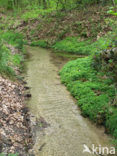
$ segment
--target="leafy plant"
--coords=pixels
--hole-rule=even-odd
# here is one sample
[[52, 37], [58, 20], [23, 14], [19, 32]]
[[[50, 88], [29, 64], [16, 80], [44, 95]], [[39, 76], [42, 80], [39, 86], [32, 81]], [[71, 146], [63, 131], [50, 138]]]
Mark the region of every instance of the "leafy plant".
[[89, 44], [92, 42], [89, 40], [85, 41], [81, 41], [77, 38], [73, 37], [69, 37], [61, 41], [55, 43], [55, 45], [53, 45], [53, 48], [56, 50], [66, 52], [77, 54], [86, 54], [86, 55], [90, 53], [90, 49]]
[[12, 68], [12, 67], [9, 66], [10, 58], [11, 57], [10, 52], [1, 42], [0, 47], [0, 73], [3, 74], [3, 73], [7, 75], [8, 76], [14, 76], [15, 74]]
[[88, 40], [80, 41], [80, 39], [75, 37], [68, 37], [65, 39], [55, 43], [53, 46], [54, 49], [58, 51], [68, 52], [71, 53], [75, 54], [88, 55], [92, 54], [98, 51], [106, 49], [109, 45], [111, 41], [110, 38], [105, 36], [106, 37], [101, 38], [94, 42], [93, 42], [90, 40]]
[[39, 14], [40, 15], [44, 16], [50, 13], [56, 9], [52, 8], [49, 8], [45, 10], [46, 9], [40, 8], [36, 7], [38, 8], [34, 8], [27, 11], [21, 16], [22, 19], [27, 22], [28, 20], [33, 19], [38, 19], [39, 18]]
[[[16, 34], [12, 32], [4, 32], [6, 33], [1, 32], [0, 48], [0, 73], [9, 77], [13, 77], [12, 78], [16, 75], [15, 72], [15, 67], [21, 67], [21, 63], [23, 60], [23, 55], [24, 54], [20, 53], [22, 49], [22, 53], [23, 51], [23, 40], [22, 35], [21, 35], [17, 33]], [[13, 54], [9, 48], [8, 49], [7, 45], [10, 44], [14, 46], [15, 46], [16, 49], [20, 49], [20, 50], [19, 54]]]
[[1, 32], [1, 36], [2, 40], [14, 46], [19, 49], [23, 49], [23, 36], [22, 35], [18, 33], [13, 33], [12, 31], [8, 31], [4, 33]]
[[81, 109], [84, 116], [88, 117], [95, 122], [99, 124], [103, 124], [106, 128], [108, 128], [111, 134], [116, 137], [117, 127], [115, 123], [116, 123], [117, 110], [114, 106], [113, 107], [111, 102], [113, 101], [117, 93], [115, 89], [115, 87], [113, 83], [113, 80], [107, 77], [105, 77], [105, 75], [102, 71], [98, 72], [94, 69], [92, 67], [92, 57], [88, 57], [84, 58], [81, 58], [74, 61], [71, 61], [66, 64], [60, 72], [61, 80], [67, 87], [71, 94], [79, 101], [77, 102]]
[[48, 46], [47, 42], [43, 40], [39, 40], [37, 41], [32, 41], [31, 46], [39, 46], [43, 48], [47, 48]]

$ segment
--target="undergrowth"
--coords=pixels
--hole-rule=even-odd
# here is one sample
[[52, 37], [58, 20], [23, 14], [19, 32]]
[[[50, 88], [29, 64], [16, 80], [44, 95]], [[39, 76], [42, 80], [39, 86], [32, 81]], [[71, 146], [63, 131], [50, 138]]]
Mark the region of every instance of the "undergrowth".
[[42, 40], [37, 40], [39, 41], [32, 41], [30, 45], [33, 46], [39, 46], [43, 48], [47, 48], [48, 47], [48, 43], [46, 41]]
[[[0, 32], [1, 37], [0, 40], [0, 73], [3, 75], [5, 75], [12, 78], [16, 75], [15, 70], [15, 68], [21, 68], [21, 63], [23, 60], [23, 38], [20, 34], [11, 32]], [[10, 45], [14, 47], [16, 48], [12, 50], [7, 46]], [[17, 53], [15, 53], [15, 51], [16, 49]]]
[[91, 55], [91, 54], [96, 52], [97, 51], [103, 50], [107, 48], [109, 45], [111, 39], [109, 37], [105, 36], [106, 37], [102, 37], [96, 41], [95, 42], [91, 41], [91, 38], [90, 40], [86, 40], [82, 41], [78, 38], [74, 37], [67, 37], [66, 39], [56, 42], [53, 46], [53, 48], [57, 51], [69, 52], [70, 53], [84, 55]]
[[46, 9], [42, 9], [40, 8], [39, 10], [38, 6], [36, 9], [36, 7], [34, 8], [30, 8], [21, 16], [21, 20], [22, 19], [27, 22], [27, 21], [31, 19], [31, 20], [34, 19], [38, 19], [40, 15], [41, 16], [45, 16], [55, 10], [52, 8], [48, 9], [44, 10]]
[[87, 57], [85, 58], [81, 58], [74, 61], [71, 61], [66, 64], [60, 72], [62, 83], [64, 83], [73, 96], [78, 100], [77, 104], [79, 105], [82, 111], [82, 114], [86, 117], [88, 117], [96, 123], [104, 125], [108, 131], [109, 132], [117, 139], [117, 111], [116, 107], [112, 106], [112, 102], [117, 94], [117, 90], [116, 90], [112, 80], [110, 78], [106, 77], [104, 73], [102, 72], [98, 72], [94, 69], [92, 67], [92, 59], [91, 57]]
[[23, 36], [21, 34], [12, 32], [13, 31], [6, 31], [8, 32], [0, 33], [1, 37], [2, 40], [7, 43], [12, 45], [17, 48], [22, 50], [23, 48]]
[[[117, 94], [116, 81], [114, 81], [115, 77], [114, 69], [115, 71], [116, 69], [116, 50], [113, 50], [117, 48], [116, 41], [117, 37], [116, 36], [117, 29], [113, 27], [113, 31], [100, 38], [96, 41], [88, 45], [87, 45], [87, 41], [81, 42], [81, 46], [82, 52], [87, 46], [89, 51], [90, 56], [88, 56], [84, 58], [76, 59], [78, 60], [68, 62], [63, 68], [60, 72], [62, 83], [64, 83], [73, 96], [78, 100], [77, 104], [80, 106], [83, 116], [88, 117], [93, 121], [98, 124], [104, 125], [106, 128], [106, 132], [111, 134], [115, 137], [115, 143], [117, 139], [117, 107]], [[72, 41], [72, 47], [74, 50], [74, 45]]]
[[67, 38], [61, 41], [55, 43], [55, 45], [53, 45], [53, 48], [58, 51], [69, 52], [69, 53], [80, 54], [89, 54], [90, 50], [89, 44], [92, 42], [89, 40], [85, 41], [81, 41], [77, 38], [73, 37], [67, 37]]

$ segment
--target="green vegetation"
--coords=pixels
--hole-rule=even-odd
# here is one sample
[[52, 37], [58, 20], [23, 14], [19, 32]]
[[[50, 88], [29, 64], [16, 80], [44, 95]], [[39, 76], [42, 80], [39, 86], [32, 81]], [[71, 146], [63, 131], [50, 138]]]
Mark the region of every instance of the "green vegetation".
[[106, 37], [101, 38], [95, 42], [91, 42], [91, 40], [88, 40], [80, 41], [80, 39], [73, 37], [69, 37], [61, 41], [57, 42], [56, 43], [53, 47], [55, 50], [60, 51], [72, 53], [74, 54], [89, 55], [93, 53], [94, 53], [99, 50], [99, 51], [102, 50], [106, 49], [109, 46], [110, 40], [109, 36], [108, 38]]
[[47, 48], [48, 46], [47, 42], [43, 40], [39, 40], [37, 41], [33, 41], [31, 42], [31, 46], [39, 46], [43, 48]]
[[[78, 102], [77, 103], [81, 109], [82, 113], [83, 116], [88, 117], [93, 121], [98, 124], [104, 125], [106, 128], [106, 132], [111, 134], [115, 137], [113, 138], [117, 139], [117, 124], [116, 126], [117, 118], [117, 87], [116, 89], [117, 79], [117, 44], [116, 45], [117, 38], [116, 33], [117, 31], [116, 26], [117, 22], [110, 21], [114, 24], [112, 28], [112, 31], [108, 33], [94, 42], [85, 41], [79, 42], [77, 38], [67, 39], [60, 41], [54, 45], [54, 48], [60, 51], [61, 50], [69, 52], [73, 52], [77, 54], [87, 54], [91, 56], [89, 56], [84, 58], [76, 59], [78, 60], [68, 62], [63, 68], [60, 72], [61, 80], [67, 87], [71, 94], [76, 98]], [[117, 142], [115, 139], [115, 143]], [[87, 43], [89, 42], [90, 44]], [[74, 48], [77, 47], [76, 49]], [[71, 51], [69, 50], [72, 49]]]
[[55, 50], [60, 51], [72, 53], [77, 54], [83, 54], [81, 55], [85, 54], [83, 55], [87, 54], [86, 55], [90, 53], [92, 48], [88, 45], [91, 44], [91, 41], [87, 40], [88, 41], [81, 41], [77, 38], [73, 37], [69, 37], [65, 39], [56, 43], [53, 47]]
[[48, 45], [48, 43], [47, 42], [43, 40], [33, 41], [31, 42], [31, 46], [39, 46], [45, 48], [47, 48], [49, 46], [55, 50], [56, 51], [61, 52], [65, 52], [73, 54], [84, 55], [90, 55], [95, 53], [99, 51], [105, 50], [109, 45], [111, 42], [112, 38], [112, 34], [109, 33], [103, 37], [99, 38], [97, 41], [93, 42], [92, 39], [84, 40], [82, 41], [80, 38], [76, 37], [66, 37], [65, 39], [58, 41], [53, 45]]
[[6, 76], [13, 77], [16, 75], [15, 72], [15, 68], [19, 67], [19, 68], [21, 67], [21, 63], [23, 60], [23, 39], [21, 35], [17, 33], [9, 32], [1, 32], [0, 35], [1, 35], [0, 44], [0, 72], [3, 76], [5, 74]]
[[22, 19], [25, 21], [27, 21], [31, 19], [31, 20], [34, 19], [32, 20], [37, 19], [38, 19], [40, 15], [41, 16], [45, 16], [54, 11], [54, 9], [47, 9], [45, 10], [40, 8], [40, 9], [37, 7], [32, 9], [35, 9], [33, 10], [31, 9], [30, 11], [30, 9], [21, 16], [21, 20]]
[[12, 31], [8, 31], [0, 34], [1, 35], [1, 39], [5, 42], [14, 46], [14, 47], [22, 50], [23, 48], [23, 36], [22, 35], [18, 33], [13, 33]]
[[[116, 42], [117, 40], [116, 31], [117, 33], [116, 25], [116, 21], [114, 24], [113, 30], [107, 34], [103, 37], [100, 38], [96, 41], [88, 45], [86, 41], [82, 42], [83, 46], [77, 46], [76, 51], [80, 47], [82, 52], [84, 49], [88, 49], [90, 53], [84, 53], [86, 54], [90, 54], [90, 56], [83, 58], [78, 59], [74, 61], [71, 61], [66, 64], [60, 72], [61, 80], [67, 87], [68, 89], [74, 97], [78, 100], [77, 104], [80, 106], [83, 116], [88, 117], [93, 121], [98, 124], [104, 125], [106, 128], [106, 132], [111, 134], [115, 137], [113, 138], [117, 139], [117, 128], [116, 124], [117, 120], [117, 87], [116, 89], [117, 79], [117, 46]], [[65, 51], [69, 51], [70, 47], [74, 48], [76, 44], [81, 44], [79, 43], [73, 43], [73, 41], [67, 42], [70, 40], [65, 40], [57, 43], [55, 46], [59, 49], [59, 46], [67, 47]], [[67, 44], [71, 45], [73, 46], [67, 46], [69, 45]], [[73, 52], [77, 53], [77, 51]], [[116, 139], [115, 142], [116, 144]]]
[[[25, 1], [21, 0], [1, 0], [0, 2], [0, 6], [5, 8], [8, 9], [12, 9], [16, 11], [16, 9], [18, 10], [19, 8], [23, 9], [21, 8], [33, 9], [39, 7], [41, 10], [41, 8], [45, 9], [50, 8], [54, 8], [58, 10], [61, 9], [70, 10], [78, 7], [79, 5], [84, 7], [88, 5], [95, 4], [101, 4], [103, 5], [107, 3], [107, 1], [105, 0], [55, 0], [57, 1], [51, 0], [52, 1], [46, 0], [34, 0], [33, 2], [29, 0], [23, 0]], [[108, 3], [113, 4], [117, 3], [117, 1], [115, 0], [108, 0]]]
[[0, 73], [4, 74], [2, 73], [4, 73], [9, 76], [11, 75], [11, 76], [15, 75], [13, 68], [9, 66], [11, 55], [9, 50], [6, 46], [1, 43], [0, 46]]
[[113, 135], [117, 138], [117, 125], [112, 123], [116, 123], [117, 119], [113, 117], [117, 116], [117, 108], [116, 110], [114, 105], [113, 107], [111, 103], [113, 101], [117, 93], [117, 91], [113, 83], [113, 80], [107, 77], [106, 76], [103, 72], [97, 72], [94, 68], [93, 70], [92, 63], [93, 61], [90, 56], [85, 58], [78, 59], [74, 61], [71, 61], [64, 66], [60, 73], [62, 82], [66, 85], [68, 89], [74, 97], [78, 100], [78, 104], [80, 107], [84, 116], [87, 116], [92, 120], [97, 123], [105, 125]]

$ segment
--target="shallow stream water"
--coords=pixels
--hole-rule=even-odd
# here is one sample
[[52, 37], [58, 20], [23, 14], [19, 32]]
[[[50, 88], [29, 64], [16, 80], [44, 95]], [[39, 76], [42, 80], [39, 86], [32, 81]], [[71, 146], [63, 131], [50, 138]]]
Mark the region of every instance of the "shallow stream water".
[[52, 57], [51, 51], [36, 47], [27, 47], [27, 51], [31, 55], [26, 64], [27, 68], [27, 73], [26, 80], [28, 85], [31, 89], [32, 98], [28, 101], [28, 106], [32, 115], [37, 118], [37, 127], [35, 131], [35, 143], [33, 148], [35, 156], [90, 156], [95, 155], [90, 153], [83, 153], [84, 144], [88, 146], [91, 151], [92, 145], [93, 144], [96, 146], [100, 145], [104, 147], [109, 145], [109, 141], [108, 137], [104, 133], [103, 128], [98, 128], [92, 124], [89, 120], [81, 116], [81, 112], [77, 106], [75, 101], [67, 90], [65, 86], [61, 84], [59, 75], [58, 74], [58, 67], [54, 63], [55, 60], [52, 61], [52, 59], [57, 59], [56, 57]]

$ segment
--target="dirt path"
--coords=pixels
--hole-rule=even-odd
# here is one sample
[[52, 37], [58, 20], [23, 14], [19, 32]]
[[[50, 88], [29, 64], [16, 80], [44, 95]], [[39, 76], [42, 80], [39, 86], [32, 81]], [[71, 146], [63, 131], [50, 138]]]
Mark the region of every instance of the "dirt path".
[[36, 131], [36, 141], [34, 146], [34, 150], [35, 156], [90, 156], [95, 154], [83, 153], [83, 144], [86, 144], [90, 149], [92, 146], [92, 144], [104, 146], [107, 146], [108, 139], [104, 134], [102, 130], [100, 130], [91, 124], [88, 120], [83, 118], [80, 114], [80, 110], [78, 110], [74, 100], [64, 86], [60, 83], [60, 79], [57, 73], [58, 70], [56, 66], [52, 63], [51, 58], [50, 52], [46, 50], [39, 48], [28, 47], [27, 49], [31, 56], [31, 57], [27, 63], [27, 80], [28, 84], [31, 88], [31, 92], [32, 96], [31, 100], [29, 102], [29, 107], [32, 114], [42, 121], [39, 123], [38, 127]]

